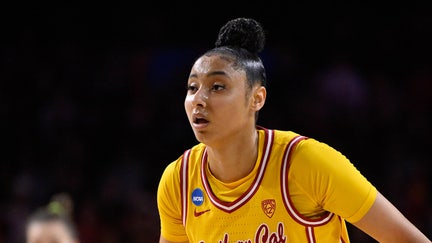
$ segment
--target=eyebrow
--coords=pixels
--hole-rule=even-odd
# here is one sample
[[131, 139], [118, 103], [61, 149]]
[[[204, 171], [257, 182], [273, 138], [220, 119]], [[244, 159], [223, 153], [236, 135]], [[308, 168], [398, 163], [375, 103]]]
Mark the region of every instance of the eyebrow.
[[[221, 75], [224, 76], [229, 76], [225, 73], [227, 72], [221, 71], [214, 71], [212, 72], [211, 72], [207, 74], [206, 73], [206, 77]], [[196, 78], [198, 77], [197, 74], [193, 73], [194, 74], [190, 74], [189, 78], [193, 78], [192, 77]]]

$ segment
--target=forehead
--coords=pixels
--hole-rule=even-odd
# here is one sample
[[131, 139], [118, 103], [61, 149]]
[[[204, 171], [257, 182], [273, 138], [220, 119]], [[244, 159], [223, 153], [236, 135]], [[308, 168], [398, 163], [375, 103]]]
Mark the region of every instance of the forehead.
[[229, 75], [230, 74], [238, 73], [241, 71], [239, 70], [234, 69], [232, 59], [230, 59], [224, 56], [216, 55], [212, 55], [208, 56], [204, 55], [199, 58], [194, 64], [192, 68], [192, 73], [199, 74], [206, 74], [217, 71], [222, 71]]

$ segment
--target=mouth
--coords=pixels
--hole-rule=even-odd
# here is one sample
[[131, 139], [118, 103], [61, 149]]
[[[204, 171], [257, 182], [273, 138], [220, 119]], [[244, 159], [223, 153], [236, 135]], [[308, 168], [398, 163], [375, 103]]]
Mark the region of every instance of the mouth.
[[208, 126], [209, 122], [202, 114], [195, 114], [193, 117], [192, 122], [193, 124], [191, 125], [195, 128], [193, 129], [203, 129]]
[[203, 124], [207, 124], [210, 122], [204, 118], [196, 117], [193, 118], [193, 123], [198, 125]]

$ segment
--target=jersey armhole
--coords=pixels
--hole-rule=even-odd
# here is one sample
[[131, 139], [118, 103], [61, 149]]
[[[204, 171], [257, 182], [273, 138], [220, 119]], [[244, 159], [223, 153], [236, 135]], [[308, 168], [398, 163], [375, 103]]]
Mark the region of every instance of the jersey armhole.
[[181, 189], [180, 187], [181, 195], [181, 200], [182, 218], [182, 222], [184, 227], [186, 227], [187, 212], [188, 212], [187, 204], [187, 200], [188, 190], [187, 191], [188, 185], [188, 171], [189, 159], [190, 151], [192, 150], [188, 149], [190, 150], [185, 151], [181, 162], [180, 171], [180, 183]]

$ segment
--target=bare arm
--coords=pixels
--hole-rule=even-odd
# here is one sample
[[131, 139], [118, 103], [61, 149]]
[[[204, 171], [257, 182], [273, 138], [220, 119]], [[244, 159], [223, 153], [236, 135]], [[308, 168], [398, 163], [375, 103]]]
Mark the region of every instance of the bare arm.
[[159, 243], [189, 243], [187, 242], [172, 242], [165, 239], [164, 238], [161, 234]]
[[381, 194], [378, 191], [378, 194], [373, 205], [363, 218], [357, 222], [352, 224], [379, 242], [390, 242], [394, 243], [401, 242], [430, 243], [431, 241], [418, 229], [395, 207]]

